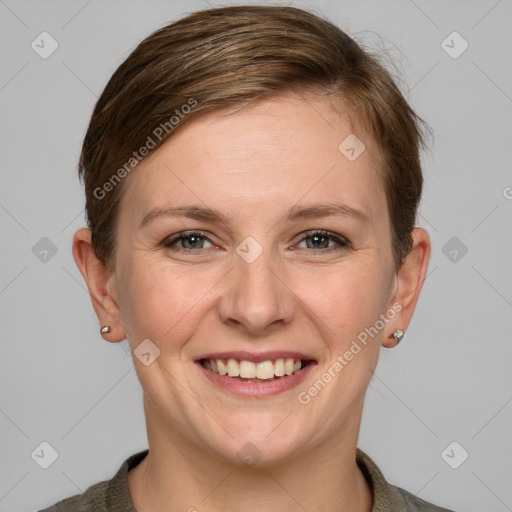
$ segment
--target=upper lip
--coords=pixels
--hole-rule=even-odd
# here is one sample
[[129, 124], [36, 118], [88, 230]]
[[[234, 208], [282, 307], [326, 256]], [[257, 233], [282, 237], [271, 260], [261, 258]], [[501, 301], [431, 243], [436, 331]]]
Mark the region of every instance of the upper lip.
[[317, 361], [311, 356], [300, 352], [276, 350], [276, 351], [259, 352], [259, 353], [244, 351], [228, 351], [212, 353], [208, 353], [196, 358], [197, 362], [203, 359], [230, 359], [251, 361], [256, 363], [267, 360], [286, 359], [290, 358], [293, 359], [299, 359], [305, 361]]

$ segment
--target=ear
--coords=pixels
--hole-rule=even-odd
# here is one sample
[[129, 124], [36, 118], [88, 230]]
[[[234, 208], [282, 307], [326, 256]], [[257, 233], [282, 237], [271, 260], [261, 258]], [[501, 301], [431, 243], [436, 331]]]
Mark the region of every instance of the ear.
[[400, 304], [401, 308], [389, 324], [391, 332], [387, 332], [382, 344], [387, 348], [392, 348], [397, 344], [393, 336], [393, 334], [397, 328], [405, 332], [409, 325], [419, 297], [426, 275], [431, 252], [431, 245], [428, 233], [423, 228], [415, 228], [412, 232], [413, 244], [412, 249], [401, 266], [398, 270], [395, 277], [395, 292], [388, 307], [397, 310], [396, 304]]
[[94, 251], [91, 240], [91, 230], [87, 228], [81, 228], [75, 234], [73, 240], [72, 253], [77, 266], [86, 282], [90, 295], [93, 306], [101, 326], [109, 325], [111, 329], [111, 332], [102, 335], [108, 342], [120, 342], [126, 338], [125, 330], [123, 325], [121, 313], [118, 303], [115, 281], [115, 274], [108, 272], [103, 264], [97, 257]]

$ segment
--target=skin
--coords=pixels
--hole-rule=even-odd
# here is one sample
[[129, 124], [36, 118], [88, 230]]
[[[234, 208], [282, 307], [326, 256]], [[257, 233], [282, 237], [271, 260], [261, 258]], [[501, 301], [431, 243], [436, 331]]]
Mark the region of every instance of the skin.
[[[190, 510], [226, 511], [257, 510], [290, 511], [371, 511], [372, 493], [354, 460], [365, 392], [377, 363], [381, 346], [394, 347], [393, 331], [408, 328], [426, 274], [430, 252], [429, 235], [421, 228], [413, 229], [414, 247], [398, 272], [392, 257], [390, 223], [381, 179], [371, 140], [359, 133], [367, 148], [355, 161], [349, 161], [337, 147], [352, 131], [346, 115], [339, 115], [325, 99], [290, 95], [267, 100], [229, 115], [216, 112], [201, 115], [180, 128], [163, 146], [143, 160], [126, 179], [118, 229], [114, 271], [109, 273], [93, 253], [88, 228], [75, 232], [72, 255], [87, 283], [100, 326], [110, 324], [112, 331], [103, 338], [114, 343], [127, 338], [133, 350], [148, 337], [161, 353], [148, 367], [134, 357], [134, 365], [142, 386], [150, 453], [128, 476], [131, 495], [138, 512]], [[231, 350], [297, 350], [313, 356], [317, 364], [298, 387], [269, 398], [239, 398], [210, 383], [193, 362], [202, 353]], [[307, 405], [299, 402], [298, 396], [324, 374], [365, 328], [372, 325], [395, 304], [402, 308]], [[206, 206], [224, 213], [229, 224], [161, 216], [139, 229], [142, 218], [151, 208], [188, 204]], [[366, 214], [367, 222], [343, 215], [288, 221], [284, 215], [292, 206], [339, 201]], [[249, 264], [235, 250], [248, 235], [255, 239], [264, 252]], [[321, 229], [349, 239], [344, 248], [331, 239], [301, 241], [301, 234]], [[207, 238], [184, 240], [167, 249], [161, 243], [186, 230], [202, 230]], [[248, 468], [236, 455], [249, 442], [259, 449], [260, 460]]]

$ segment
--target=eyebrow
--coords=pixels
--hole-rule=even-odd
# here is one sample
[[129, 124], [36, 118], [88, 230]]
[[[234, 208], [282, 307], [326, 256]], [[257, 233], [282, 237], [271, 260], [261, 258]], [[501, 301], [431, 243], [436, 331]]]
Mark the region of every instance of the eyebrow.
[[[307, 206], [297, 205], [288, 210], [283, 217], [289, 222], [298, 221], [305, 219], [313, 219], [337, 216], [352, 218], [367, 224], [370, 223], [370, 218], [366, 213], [360, 210], [341, 203], [315, 203]], [[225, 215], [208, 207], [189, 205], [175, 207], [155, 208], [145, 214], [139, 226], [139, 230], [154, 219], [162, 216], [173, 218], [188, 218], [211, 223], [222, 223], [226, 225], [230, 224], [229, 218]]]

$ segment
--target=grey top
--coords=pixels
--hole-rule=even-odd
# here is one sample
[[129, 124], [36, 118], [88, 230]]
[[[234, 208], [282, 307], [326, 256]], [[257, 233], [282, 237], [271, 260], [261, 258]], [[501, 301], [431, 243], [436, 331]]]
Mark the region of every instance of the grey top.
[[[137, 512], [131, 499], [128, 483], [128, 471], [138, 465], [150, 451], [146, 449], [131, 456], [123, 462], [115, 476], [111, 479], [97, 483], [89, 487], [84, 493], [75, 495], [62, 500], [50, 507], [38, 512]], [[373, 494], [373, 503], [372, 512], [453, 512], [453, 511], [433, 505], [396, 486], [389, 484], [376, 464], [363, 452], [358, 448], [356, 457], [357, 463], [369, 484]]]

